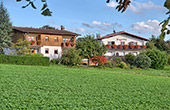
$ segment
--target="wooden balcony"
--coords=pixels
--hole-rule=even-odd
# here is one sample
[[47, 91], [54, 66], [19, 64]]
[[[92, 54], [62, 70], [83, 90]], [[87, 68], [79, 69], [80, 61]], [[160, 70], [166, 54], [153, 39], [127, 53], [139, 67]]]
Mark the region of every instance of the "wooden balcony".
[[67, 43], [62, 42], [61, 45], [62, 48], [73, 48], [77, 45], [76, 44], [75, 42], [71, 42]]
[[113, 46], [109, 45], [106, 45], [109, 50], [142, 50], [146, 49], [146, 45], [135, 45], [137, 46], [131, 45], [127, 45], [121, 46], [123, 45], [116, 46], [118, 45], [111, 45]]
[[30, 45], [31, 48], [39, 48], [43, 46], [43, 43], [39, 40], [37, 41], [29, 41], [31, 42]]

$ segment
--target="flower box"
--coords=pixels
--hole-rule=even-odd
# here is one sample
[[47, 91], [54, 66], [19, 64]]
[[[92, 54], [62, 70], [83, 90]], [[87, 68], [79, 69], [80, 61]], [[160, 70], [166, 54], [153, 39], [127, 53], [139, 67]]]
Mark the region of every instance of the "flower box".
[[35, 41], [33, 39], [31, 42], [31, 45], [34, 45]]
[[139, 49], [140, 47], [140, 45], [136, 45], [136, 48]]
[[116, 49], [117, 47], [117, 45], [113, 45], [113, 48]]
[[119, 48], [122, 49], [124, 47], [121, 45], [119, 45]]
[[128, 45], [124, 45], [124, 49], [127, 49], [129, 46]]
[[130, 48], [133, 49], [136, 47], [134, 45], [130, 45]]
[[68, 42], [67, 41], [66, 46], [70, 46], [71, 44], [72, 43]]
[[142, 45], [143, 48], [146, 48], [146, 45]]
[[75, 47], [76, 45], [75, 41], [74, 43], [73, 41], [71, 44], [72, 47]]
[[37, 42], [37, 45], [41, 45], [41, 41], [39, 39]]
[[111, 48], [111, 45], [107, 44], [107, 46], [106, 44], [107, 48]]

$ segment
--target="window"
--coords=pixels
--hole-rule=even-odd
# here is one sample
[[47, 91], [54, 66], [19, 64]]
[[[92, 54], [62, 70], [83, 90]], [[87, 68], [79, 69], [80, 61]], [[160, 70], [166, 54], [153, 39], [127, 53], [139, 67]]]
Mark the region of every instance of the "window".
[[111, 45], [111, 42], [108, 42], [109, 45]]
[[49, 53], [49, 49], [46, 48], [45, 50], [45, 54], [48, 54]]
[[133, 45], [137, 45], [137, 42], [134, 42]]
[[29, 36], [28, 35], [28, 40], [31, 41], [31, 37]]
[[58, 50], [54, 50], [54, 54], [58, 54]]
[[58, 42], [58, 38], [56, 36], [54, 39], [54, 42]]
[[36, 41], [40, 40], [38, 39], [40, 38], [36, 37]]
[[31, 49], [31, 52], [34, 53], [34, 49]]
[[45, 41], [49, 41], [49, 37], [45, 37]]
[[31, 40], [34, 40], [34, 37], [32, 35]]
[[121, 45], [125, 45], [125, 42], [121, 42]]
[[114, 41], [110, 43], [112, 43], [113, 46], [115, 43]]

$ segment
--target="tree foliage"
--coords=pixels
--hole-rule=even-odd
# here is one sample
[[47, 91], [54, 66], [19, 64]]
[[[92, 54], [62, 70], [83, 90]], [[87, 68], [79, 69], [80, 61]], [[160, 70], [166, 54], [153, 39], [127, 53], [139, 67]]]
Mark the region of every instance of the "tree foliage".
[[9, 14], [8, 16], [7, 8], [6, 10], [3, 4], [3, 2], [1, 2], [0, 7], [0, 53], [3, 53], [4, 48], [8, 48], [11, 44], [12, 46], [12, 42], [11, 39], [13, 35], [12, 30], [13, 32], [12, 28], [12, 25], [10, 21]]
[[107, 47], [103, 44], [101, 45], [98, 40], [95, 39], [94, 35], [87, 35], [83, 38], [81, 38], [77, 40], [76, 49], [78, 49], [82, 50], [80, 54], [81, 57], [82, 55], [82, 58], [87, 58], [88, 60], [94, 56], [95, 55], [99, 55], [103, 56], [106, 52], [107, 51]]
[[15, 51], [17, 55], [25, 55], [29, 53], [30, 51], [30, 45], [29, 47], [30, 43], [31, 42], [24, 40], [24, 41], [21, 39], [19, 39], [16, 43], [12, 45], [12, 47]]
[[39, 28], [42, 29], [50, 29], [55, 30], [55, 27], [49, 26], [50, 25], [45, 25]]
[[164, 69], [165, 65], [167, 64], [167, 60], [166, 53], [165, 52], [161, 52], [161, 51], [157, 49], [153, 49], [151, 50], [147, 50], [145, 54], [151, 59], [151, 68], [158, 69]]
[[61, 63], [65, 65], [69, 65], [72, 66], [81, 64], [82, 60], [80, 56], [79, 55], [81, 51], [82, 50], [76, 50], [75, 48], [71, 48], [67, 50], [63, 55], [61, 59]]
[[140, 54], [142, 55], [138, 55], [135, 60], [134, 63], [135, 66], [143, 69], [148, 69], [151, 65], [151, 59], [147, 56], [144, 54]]

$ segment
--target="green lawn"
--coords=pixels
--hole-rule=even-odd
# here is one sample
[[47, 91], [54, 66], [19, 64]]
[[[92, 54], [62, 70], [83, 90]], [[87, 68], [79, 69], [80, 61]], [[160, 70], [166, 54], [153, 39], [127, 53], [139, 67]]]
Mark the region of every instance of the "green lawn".
[[126, 110], [170, 110], [170, 68], [168, 67], [164, 70], [124, 70], [116, 68], [117, 69], [104, 69], [82, 68], [70, 68], [62, 66], [52, 66], [48, 67], [36, 66], [28, 66], [6, 65], [0, 65], [0, 109], [4, 110], [8, 109], [9, 110], [17, 109], [28, 110], [35, 110], [39, 109], [48, 110], [68, 109], [73, 110], [102, 110], [100, 109], [107, 110], [119, 109]]

